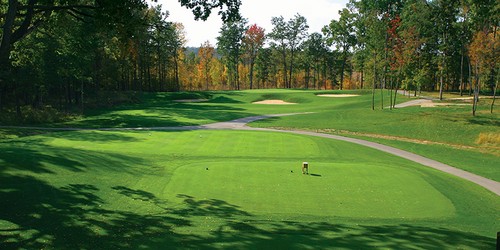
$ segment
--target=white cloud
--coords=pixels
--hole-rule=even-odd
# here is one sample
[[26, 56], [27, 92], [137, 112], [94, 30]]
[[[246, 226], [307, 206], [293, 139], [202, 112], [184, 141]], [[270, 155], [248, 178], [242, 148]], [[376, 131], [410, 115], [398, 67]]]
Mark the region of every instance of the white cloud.
[[[332, 0], [242, 0], [242, 4], [240, 11], [244, 18], [248, 19], [250, 24], [256, 24], [264, 28], [268, 32], [272, 31], [271, 17], [283, 16], [287, 21], [298, 13], [306, 18], [309, 25], [309, 33], [320, 32], [322, 27], [329, 24], [332, 19], [338, 19], [338, 11], [346, 6], [347, 0], [340, 0], [336, 1]], [[213, 13], [207, 21], [195, 21], [191, 11], [181, 7], [178, 0], [159, 0], [158, 3], [163, 5], [163, 9], [170, 11], [169, 21], [180, 22], [184, 24], [188, 39], [187, 46], [200, 46], [204, 41], [209, 40], [214, 46], [222, 23], [219, 16]]]

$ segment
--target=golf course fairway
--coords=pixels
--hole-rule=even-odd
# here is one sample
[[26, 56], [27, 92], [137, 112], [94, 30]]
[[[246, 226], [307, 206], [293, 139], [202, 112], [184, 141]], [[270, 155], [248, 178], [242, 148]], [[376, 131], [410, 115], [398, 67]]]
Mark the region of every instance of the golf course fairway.
[[[493, 218], [498, 218], [500, 202], [497, 196], [474, 184], [458, 178], [376, 150], [345, 142], [307, 136], [272, 132], [250, 131], [196, 130], [192, 131], [77, 131], [50, 133], [11, 140], [0, 144], [1, 183], [0, 233], [2, 249], [29, 248], [67, 249], [142, 248], [332, 248], [340, 249], [367, 248], [444, 249], [448, 248], [489, 249], [494, 247], [494, 234], [498, 228]], [[309, 176], [301, 173], [302, 161], [310, 162]]]

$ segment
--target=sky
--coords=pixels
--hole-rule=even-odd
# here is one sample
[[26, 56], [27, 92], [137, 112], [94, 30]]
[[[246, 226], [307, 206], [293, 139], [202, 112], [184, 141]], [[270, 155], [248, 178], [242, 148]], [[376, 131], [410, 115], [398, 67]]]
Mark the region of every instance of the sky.
[[[266, 33], [271, 32], [273, 27], [271, 23], [271, 18], [276, 17], [283, 16], [286, 22], [298, 13], [306, 18], [309, 28], [308, 33], [320, 32], [324, 25], [328, 25], [332, 19], [338, 20], [338, 11], [346, 6], [348, 0], [241, 0], [240, 12], [244, 18], [248, 18], [248, 25], [256, 24], [265, 29]], [[158, 4], [162, 4], [163, 10], [169, 10], [168, 21], [184, 23], [187, 41], [186, 46], [194, 47], [198, 47], [203, 43], [208, 40], [212, 45], [216, 46], [216, 38], [219, 34], [222, 23], [216, 12], [213, 12], [207, 21], [194, 21], [194, 17], [190, 10], [180, 6], [179, 0], [158, 0]]]

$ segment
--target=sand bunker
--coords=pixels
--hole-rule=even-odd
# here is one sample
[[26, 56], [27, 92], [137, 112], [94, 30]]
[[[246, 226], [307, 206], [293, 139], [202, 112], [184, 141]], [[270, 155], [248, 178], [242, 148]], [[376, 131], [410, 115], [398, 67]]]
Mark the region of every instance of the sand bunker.
[[262, 100], [264, 101], [253, 102], [253, 104], [275, 104], [282, 105], [293, 104], [297, 104], [295, 103], [286, 102], [282, 100]]
[[178, 100], [174, 100], [174, 102], [185, 103], [192, 103], [201, 102], [208, 101], [208, 99], [182, 99]]
[[358, 96], [360, 95], [352, 94], [321, 94], [316, 96], [323, 97], [330, 97], [335, 98], [352, 97]]

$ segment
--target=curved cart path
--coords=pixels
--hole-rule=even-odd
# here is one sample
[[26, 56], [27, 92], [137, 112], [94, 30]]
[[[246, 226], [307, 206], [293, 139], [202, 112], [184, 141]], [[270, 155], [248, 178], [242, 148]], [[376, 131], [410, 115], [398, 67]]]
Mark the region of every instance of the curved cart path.
[[171, 127], [128, 128], [110, 128], [92, 129], [70, 128], [53, 128], [31, 127], [12, 127], [0, 126], [0, 128], [20, 128], [29, 129], [69, 131], [84, 130], [116, 131], [137, 130], [169, 130], [174, 131], [201, 130], [205, 129], [210, 130], [217, 130], [221, 129], [226, 130], [241, 130], [264, 131], [298, 134], [325, 138], [349, 142], [372, 148], [401, 157], [428, 167], [436, 169], [473, 182], [487, 189], [500, 196], [500, 182], [494, 181], [460, 169], [439, 162], [413, 153], [392, 147], [369, 141], [341, 136], [307, 131], [295, 130], [284, 130], [261, 128], [255, 128], [247, 126], [248, 123], [255, 121], [269, 118], [302, 114], [308, 113], [290, 113], [288, 114], [278, 114], [257, 116], [242, 118], [226, 122], [221, 122], [197, 126]]

